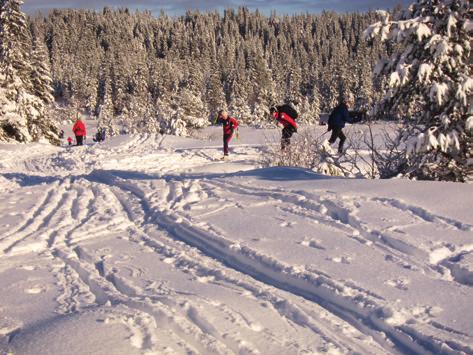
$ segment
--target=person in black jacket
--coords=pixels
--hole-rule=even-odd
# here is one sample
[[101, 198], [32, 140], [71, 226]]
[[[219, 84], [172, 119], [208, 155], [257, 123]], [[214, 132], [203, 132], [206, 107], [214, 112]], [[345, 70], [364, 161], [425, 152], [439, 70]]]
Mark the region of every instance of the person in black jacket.
[[339, 102], [338, 106], [334, 108], [332, 112], [329, 117], [328, 124], [328, 131], [333, 131], [328, 143], [333, 144], [338, 139], [340, 140], [338, 150], [339, 153], [343, 153], [343, 148], [346, 138], [343, 132], [344, 127], [346, 122], [353, 123], [353, 119], [350, 117], [348, 109], [348, 97], [342, 97]]

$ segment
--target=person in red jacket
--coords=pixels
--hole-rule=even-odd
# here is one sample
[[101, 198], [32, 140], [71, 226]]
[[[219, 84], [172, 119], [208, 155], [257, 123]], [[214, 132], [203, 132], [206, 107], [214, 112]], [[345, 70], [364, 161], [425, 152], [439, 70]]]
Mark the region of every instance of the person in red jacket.
[[281, 105], [283, 106], [278, 106], [271, 108], [271, 113], [274, 119], [278, 121], [283, 127], [281, 141], [281, 149], [283, 150], [290, 145], [290, 140], [292, 136], [297, 130], [298, 126], [295, 120], [298, 117], [292, 117], [286, 112], [290, 111], [295, 113], [293, 115], [297, 116], [297, 112], [293, 109], [287, 109], [289, 105]]
[[223, 137], [224, 153], [224, 157], [228, 156], [229, 154], [229, 143], [232, 138], [234, 132], [238, 126], [239, 125], [238, 121], [234, 118], [229, 116], [228, 112], [227, 112], [223, 110], [219, 112], [218, 117], [218, 122], [223, 124]]
[[79, 118], [78, 117], [72, 129], [76, 137], [76, 142], [78, 146], [79, 146], [83, 145], [84, 139], [86, 135], [86, 127], [83, 121]]

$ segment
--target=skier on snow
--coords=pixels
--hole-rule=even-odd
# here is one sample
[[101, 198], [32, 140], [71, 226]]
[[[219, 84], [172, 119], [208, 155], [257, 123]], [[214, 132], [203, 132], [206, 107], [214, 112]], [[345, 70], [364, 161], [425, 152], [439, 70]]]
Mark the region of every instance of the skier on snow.
[[329, 117], [328, 124], [328, 131], [332, 131], [331, 138], [330, 136], [329, 143], [332, 144], [338, 139], [340, 139], [338, 150], [338, 153], [343, 153], [343, 147], [346, 137], [343, 132], [344, 127], [346, 122], [353, 123], [353, 119], [350, 117], [348, 109], [348, 104], [351, 99], [347, 96], [341, 96], [339, 100], [339, 104], [333, 110]]
[[238, 121], [234, 118], [229, 116], [228, 112], [221, 110], [218, 114], [218, 119], [217, 117], [218, 123], [224, 124], [223, 125], [223, 137], [224, 153], [224, 157], [227, 157], [229, 154], [229, 143], [232, 138], [234, 132], [238, 126], [239, 125]]
[[295, 121], [298, 117], [298, 113], [293, 107], [287, 104], [280, 106], [272, 107], [270, 111], [274, 119], [276, 119], [283, 127], [281, 141], [281, 149], [283, 150], [290, 144], [290, 140], [292, 136], [297, 130], [298, 126]]
[[72, 129], [76, 137], [76, 142], [78, 146], [79, 146], [83, 145], [84, 139], [86, 135], [86, 128], [84, 122], [80, 119], [82, 118], [78, 117]]

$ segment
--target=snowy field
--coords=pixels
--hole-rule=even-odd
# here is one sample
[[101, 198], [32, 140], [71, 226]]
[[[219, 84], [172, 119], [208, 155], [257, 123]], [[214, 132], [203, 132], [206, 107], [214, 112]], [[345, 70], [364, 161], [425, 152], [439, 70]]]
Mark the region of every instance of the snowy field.
[[102, 144], [68, 148], [37, 144], [0, 146], [0, 354], [355, 354], [418, 353], [473, 354], [473, 185], [395, 180], [378, 181], [331, 178], [297, 168], [260, 168], [260, 155], [278, 131], [242, 128], [240, 140], [233, 140], [233, 154], [229, 161], [221, 161], [221, 128], [204, 130], [205, 140], [154, 136], [117, 137]]

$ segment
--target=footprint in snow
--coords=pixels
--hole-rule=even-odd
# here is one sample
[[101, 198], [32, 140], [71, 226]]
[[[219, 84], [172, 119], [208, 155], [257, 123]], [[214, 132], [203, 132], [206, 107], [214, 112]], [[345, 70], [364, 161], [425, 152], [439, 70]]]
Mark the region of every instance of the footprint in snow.
[[200, 283], [209, 283], [215, 281], [215, 277], [210, 275], [208, 276], [201, 276], [196, 278], [196, 280]]
[[304, 241], [297, 243], [303, 246], [312, 248], [316, 249], [325, 250], [325, 249], [322, 245], [322, 244], [319, 240], [311, 239], [305, 239]]
[[282, 227], [288, 227], [288, 228], [293, 226], [297, 224], [296, 222], [284, 222], [279, 225]]
[[336, 263], [350, 264], [352, 260], [352, 258], [347, 256], [344, 256], [340, 257], [336, 257], [328, 259]]
[[176, 259], [171, 257], [169, 257], [162, 260], [162, 261], [167, 264], [172, 264], [174, 263]]
[[257, 323], [250, 323], [249, 325], [250, 329], [256, 332], [260, 332], [264, 330], [264, 328], [261, 324]]
[[404, 291], [408, 290], [408, 286], [411, 280], [403, 278], [398, 278], [400, 279], [394, 279], [385, 281], [386, 286], [387, 285]]
[[24, 290], [25, 293], [35, 295], [33, 294], [38, 294], [43, 293], [47, 290], [43, 287], [38, 285]]
[[37, 269], [35, 266], [29, 265], [23, 265], [18, 268], [28, 271], [33, 271]]

